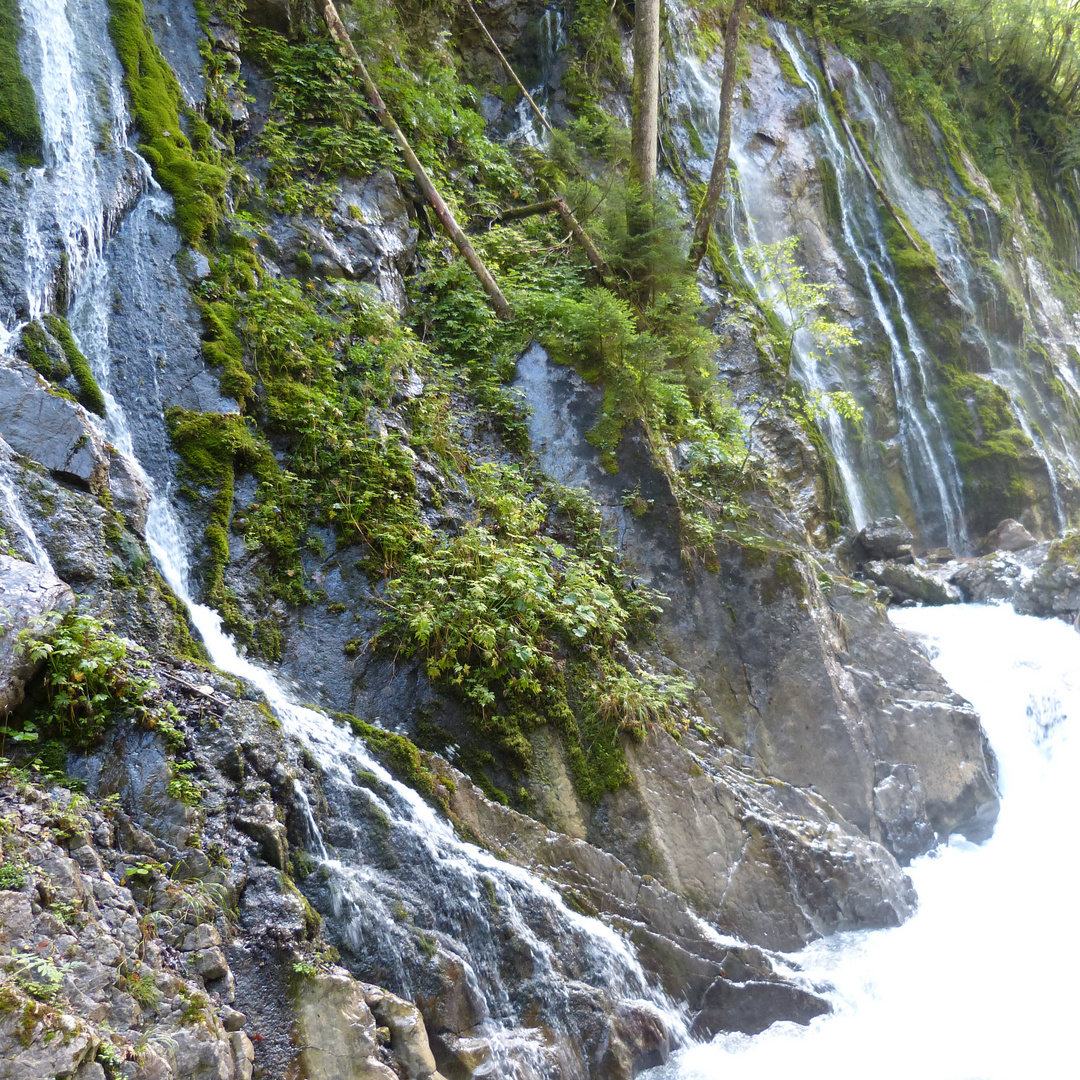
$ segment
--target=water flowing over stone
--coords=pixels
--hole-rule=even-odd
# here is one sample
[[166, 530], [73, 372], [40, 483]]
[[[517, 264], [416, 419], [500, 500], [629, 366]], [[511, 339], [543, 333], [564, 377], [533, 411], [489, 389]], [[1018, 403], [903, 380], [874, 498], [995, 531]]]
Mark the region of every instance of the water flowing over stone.
[[[1052, 822], [1068, 819], [1078, 748], [1076, 721], [1080, 713], [1080, 637], [1067, 625], [1015, 615], [1008, 607], [964, 606], [896, 612], [895, 621], [930, 648], [936, 666], [977, 705], [1000, 757], [1004, 807], [993, 838], [980, 847], [958, 840], [916, 861], [910, 869], [920, 894], [920, 912], [897, 932], [839, 935], [794, 956], [801, 977], [816, 988], [831, 984], [834, 1016], [813, 1021], [808, 1029], [779, 1023], [757, 1039], [729, 1035], [685, 1053], [667, 1068], [646, 1074], [650, 1080], [686, 1080], [797, 1075], [811, 1080], [861, 1075], [872, 1056], [875, 1075], [891, 1080], [919, 1075], [935, 1080], [969, 1077], [1005, 1080], [1028, 1074], [1055, 1074], [1069, 1058], [1070, 1018], [1076, 1007], [1075, 971], [1080, 958], [1075, 937], [1060, 928], [1071, 926], [1077, 875], [1072, 860], [1063, 856]], [[1008, 926], [1021, 927], [1026, 951], [1055, 958], [1022, 993], [1001, 993], [1003, 955], [991, 945]]]
[[[116, 69], [104, 27], [98, 27], [105, 5], [31, 6], [32, 39], [47, 48], [45, 66], [49, 99], [45, 106], [49, 168], [34, 178], [24, 212], [34, 241], [26, 247], [29, 314], [69, 306], [72, 330], [90, 362], [108, 404], [104, 428], [140, 486], [156, 495], [145, 512], [145, 539], [163, 577], [187, 608], [216, 666], [258, 687], [290, 736], [300, 741], [320, 768], [324, 838], [305, 792], [296, 792], [306, 826], [299, 839], [321, 859], [326, 911], [343, 954], [355, 965], [381, 974], [389, 987], [412, 998], [460, 996], [460, 1024], [441, 1031], [447, 1053], [470, 1056], [482, 1065], [476, 1075], [531, 1078], [549, 1075], [555, 1065], [583, 1076], [596, 1064], [581, 1056], [601, 1052], [609, 1017], [634, 1016], [653, 1041], [628, 1038], [627, 1063], [644, 1056], [661, 1061], [686, 1032], [681, 1018], [646, 975], [628, 943], [602, 923], [569, 910], [556, 891], [526, 870], [502, 862], [463, 840], [416, 793], [391, 777], [356, 737], [323, 714], [299, 705], [271, 674], [240, 656], [216, 612], [194, 601], [189, 572], [190, 543], [169, 498], [174, 463], [162, 413], [171, 403], [218, 412], [236, 407], [220, 397], [202, 365], [197, 316], [174, 264], [180, 241], [170, 221], [171, 201], [153, 182], [144, 162], [126, 145], [126, 120], [118, 87], [110, 119], [136, 202], [121, 221], [115, 190], [96, 180], [98, 149], [86, 135], [94, 122], [75, 44], [96, 30], [107, 73]], [[267, 861], [285, 871], [290, 847], [281, 825], [256, 804], [236, 823], [257, 840]], [[52, 284], [61, 253], [71, 270], [61, 299]], [[39, 390], [41, 399], [83, 421], [83, 410]], [[66, 202], [51, 181], [58, 176], [80, 196]], [[431, 982], [431, 957], [437, 957], [446, 982]], [[548, 1034], [526, 1025], [538, 1009]], [[11, 378], [24, 377], [37, 389], [37, 377], [13, 366]], [[70, 473], [75, 466], [59, 459], [42, 464]], [[114, 318], [119, 295], [125, 318]]]

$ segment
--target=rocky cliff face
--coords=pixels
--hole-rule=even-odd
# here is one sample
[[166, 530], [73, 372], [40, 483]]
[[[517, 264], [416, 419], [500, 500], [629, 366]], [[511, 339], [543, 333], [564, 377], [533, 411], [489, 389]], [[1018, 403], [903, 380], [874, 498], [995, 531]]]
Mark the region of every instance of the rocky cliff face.
[[[836, 461], [844, 444], [781, 412], [755, 426], [743, 519], [726, 523], [703, 549], [687, 537], [678, 477], [690, 467], [689, 443], [659, 448], [639, 418], [604, 452], [594, 447], [606, 390], [533, 344], [500, 370], [455, 375], [402, 330], [411, 302], [428, 311], [447, 265], [411, 184], [365, 143], [365, 166], [343, 175], [282, 148], [290, 93], [312, 91], [270, 48], [301, 48], [330, 84], [337, 68], [311, 39], [313, 7], [285, 1], [209, 5], [209, 15], [184, 0], [146, 0], [154, 40], [177, 76], [175, 106], [202, 164], [231, 170], [209, 238], [186, 243], [135, 148], [155, 133], [130, 131], [119, 54], [87, 49], [101, 68], [72, 76], [96, 87], [87, 121], [111, 130], [80, 164], [32, 168], [4, 150], [0, 203], [13, 227], [0, 244], [0, 527], [0, 706], [10, 739], [0, 747], [0, 1076], [294, 1078], [632, 1077], [687, 1039], [809, 1020], [829, 1009], [819, 990], [777, 975], [769, 955], [841, 930], [898, 926], [918, 904], [903, 867], [953, 831], [984, 840], [998, 812], [994, 760], [976, 716], [889, 621], [849, 542], [830, 549], [844, 502]], [[372, 528], [405, 504], [434, 551], [500, 523], [498, 498], [471, 480], [478, 463], [528, 478], [527, 507], [551, 497], [548, 481], [586, 492], [614, 566], [664, 597], [650, 630], [578, 656], [566, 641], [546, 642], [555, 671], [616, 670], [646, 686], [689, 685], [672, 720], [590, 734], [534, 712], [509, 736], [418, 656], [379, 646], [401, 553], [379, 547]], [[774, 47], [753, 44], [736, 139], [742, 196], [737, 222], [797, 230], [810, 274], [837, 285], [835, 301], [872, 358], [824, 380], [855, 392], [869, 418], [857, 458], [869, 515], [904, 514], [922, 546], [986, 532], [1008, 510], [1048, 535], [1078, 488], [1060, 445], [1026, 436], [961, 480], [964, 495], [947, 530], [939, 491], [920, 474], [898, 369], [918, 356], [889, 354], [909, 288], [872, 225], [878, 220], [809, 78], [810, 45], [763, 21]], [[957, 339], [928, 345], [941, 367], [977, 351], [989, 367], [953, 393], [1028, 401], [1004, 359], [1034, 325], [1048, 331], [1052, 364], [1066, 348], [1064, 315], [1034, 287], [1020, 316], [1010, 304], [1017, 274], [1039, 275], [1021, 235], [1004, 244], [990, 193], [970, 203], [1002, 272], [977, 275], [934, 210], [933, 169], [878, 129], [899, 128], [882, 72], [866, 77], [832, 51], [825, 61], [896, 198], [940, 256], [940, 277], [902, 335], [911, 340], [947, 314]], [[114, 687], [109, 721], [81, 738], [55, 709], [57, 670], [30, 643], [54, 644], [81, 617], [130, 660], [138, 694]], [[972, 598], [1014, 594], [1014, 603], [1073, 617], [1077, 575], [1068, 543], [1055, 545], [1033, 578], [1022, 555], [951, 564], [937, 576]], [[714, 368], [748, 418], [770, 386], [758, 314], [704, 278]], [[484, 13], [501, 45], [542, 39], [551, 54], [535, 75], [551, 117], [573, 115], [571, 50], [544, 8], [516, 3]], [[281, 680], [271, 694], [207, 664], [217, 624], [184, 608], [186, 598], [211, 602]], [[493, 134], [521, 134], [498, 61], [472, 25], [456, 28], [466, 73], [485, 84], [480, 107]], [[528, 538], [556, 570], [587, 545], [563, 498]], [[327, 500], [304, 463], [364, 448]], [[96, 184], [92, 208], [73, 220], [54, 191], [54, 172]], [[70, 32], [106, 43], [117, 3], [88, 3]], [[688, 93], [686, 54], [671, 69], [690, 122], [707, 134], [710, 99]], [[482, 218], [490, 192], [459, 162], [444, 179]], [[393, 493], [342, 527], [355, 490], [374, 475]], [[462, 307], [460, 338], [497, 352], [486, 315]], [[608, 738], [608, 783], [582, 784], [581, 760]], [[1049, 432], [1067, 405], [1043, 394], [1029, 419]], [[1008, 506], [980, 494], [999, 466], [1011, 485]], [[22, 45], [28, 77], [44, 86], [30, 27]], [[891, 315], [875, 314], [873, 289], [892, 276]], [[612, 113], [626, 107], [615, 77], [600, 87]], [[943, 396], [937, 452], [952, 445]], [[715, 56], [696, 71], [718, 87]], [[700, 153], [678, 146], [691, 173]], [[583, 715], [586, 693], [563, 695]], [[342, 3], [351, 26], [366, 13]]]

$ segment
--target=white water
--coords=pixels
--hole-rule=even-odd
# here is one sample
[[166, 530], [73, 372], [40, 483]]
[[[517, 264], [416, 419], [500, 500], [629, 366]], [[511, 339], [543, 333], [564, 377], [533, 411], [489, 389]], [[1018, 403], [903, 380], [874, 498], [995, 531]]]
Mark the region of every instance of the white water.
[[1018, 616], [1009, 607], [963, 606], [898, 610], [893, 621], [929, 645], [937, 669], [978, 708], [1001, 765], [1002, 810], [993, 838], [980, 848], [961, 840], [917, 861], [910, 871], [920, 895], [920, 912], [900, 929], [841, 935], [815, 944], [792, 958], [810, 982], [831, 984], [835, 1013], [804, 1028], [782, 1022], [758, 1037], [728, 1036], [685, 1052], [666, 1068], [647, 1074], [653, 1080], [727, 1080], [797, 1077], [801, 1080], [854, 1080], [871, 1074], [876, 1080], [1011, 1080], [1075, 1076], [1075, 1023], [1080, 1004], [1080, 938], [1075, 929], [1078, 886], [1077, 842], [1072, 831], [1080, 747], [1080, 634], [1062, 622]]
[[[528, 90], [540, 111], [549, 122], [547, 104], [559, 52], [567, 45], [567, 36], [561, 7], [547, 7], [540, 19], [538, 51], [540, 78], [539, 84]], [[523, 95], [515, 110], [517, 124], [507, 137], [509, 143], [522, 142], [533, 147], [542, 147], [545, 137], [545, 131], [527, 99]]]
[[0, 495], [5, 511], [5, 518], [17, 528], [23, 536], [34, 563], [43, 569], [53, 573], [53, 567], [48, 555], [22, 505], [20, 495], [10, 474], [10, 461], [14, 452], [0, 436]]

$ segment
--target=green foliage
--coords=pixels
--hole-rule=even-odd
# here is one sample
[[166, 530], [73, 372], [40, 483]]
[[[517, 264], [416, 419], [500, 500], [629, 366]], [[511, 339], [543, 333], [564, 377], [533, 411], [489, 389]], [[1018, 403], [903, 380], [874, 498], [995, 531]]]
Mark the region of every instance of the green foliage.
[[[654, 593], [630, 587], [582, 496], [557, 487], [536, 493], [520, 471], [488, 464], [474, 469], [469, 478], [482, 518], [452, 537], [430, 537], [391, 580], [385, 597], [389, 612], [378, 639], [406, 655], [423, 654], [428, 677], [468, 705], [479, 746], [465, 749], [474, 776], [495, 797], [483, 770], [494, 764], [520, 776], [531, 765], [530, 729], [552, 722], [567, 742], [574, 777], [586, 798], [594, 798], [628, 780], [619, 739], [621, 730], [642, 734], [646, 724], [667, 718], [683, 689], [677, 686], [666, 699], [649, 680], [624, 671], [612, 658], [612, 647], [645, 628], [657, 609]], [[604, 691], [591, 694], [570, 683], [567, 674], [582, 665], [602, 671]]]
[[17, 47], [23, 29], [18, 0], [0, 0], [0, 150], [13, 149], [23, 153], [27, 164], [41, 164], [42, 135], [33, 87], [23, 73]]
[[27, 867], [23, 859], [6, 854], [0, 865], [0, 890], [18, 890], [22, 889], [27, 879]]
[[[228, 176], [206, 146], [195, 147], [184, 132], [181, 120], [182, 94], [174, 74], [159, 51], [147, 22], [142, 0], [109, 0], [111, 32], [114, 44], [125, 71], [125, 82], [141, 137], [139, 150], [151, 165], [160, 184], [175, 200], [177, 224], [185, 241], [196, 244], [221, 217], [221, 200]], [[207, 134], [206, 124], [197, 129]]]
[[139, 669], [147, 662], [130, 658], [127, 644], [93, 616], [73, 610], [46, 627], [29, 628], [20, 632], [17, 649], [33, 662], [45, 661], [45, 686], [48, 704], [42, 721], [53, 727], [73, 745], [83, 747], [95, 743], [120, 710], [137, 706], [152, 683]]
[[338, 174], [362, 176], [386, 166], [405, 176], [392, 140], [378, 123], [348, 64], [331, 41], [290, 42], [275, 32], [258, 29], [245, 33], [245, 47], [274, 77], [273, 115], [259, 136], [259, 149], [271, 162], [269, 181], [275, 208], [284, 213], [312, 212], [327, 218], [331, 209]]
[[39, 947], [35, 952], [13, 952], [7, 960], [8, 970], [12, 972], [16, 982], [24, 992], [43, 1002], [53, 1002], [57, 997], [65, 978], [73, 973], [73, 965], [55, 954], [53, 943], [44, 941], [45, 948]]

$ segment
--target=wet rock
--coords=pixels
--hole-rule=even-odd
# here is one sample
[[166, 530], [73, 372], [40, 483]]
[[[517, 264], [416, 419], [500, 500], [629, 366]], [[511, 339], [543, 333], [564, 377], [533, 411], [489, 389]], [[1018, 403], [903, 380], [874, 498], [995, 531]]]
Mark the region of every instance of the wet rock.
[[380, 1061], [375, 1019], [365, 1002], [363, 987], [343, 973], [305, 978], [296, 985], [293, 1001], [298, 1045], [302, 1048], [297, 1058], [298, 1074], [310, 1080], [398, 1080], [396, 1074]]
[[877, 584], [889, 588], [899, 601], [912, 600], [930, 605], [941, 605], [961, 602], [960, 591], [947, 581], [941, 580], [915, 565], [902, 565], [892, 562], [870, 561], [862, 568], [866, 576]]
[[259, 844], [261, 856], [271, 865], [285, 872], [288, 866], [288, 844], [286, 828], [275, 816], [274, 805], [267, 800], [262, 800], [254, 805], [250, 810], [236, 817], [235, 824], [240, 830], [253, 838]]
[[101, 491], [108, 481], [109, 457], [85, 409], [69, 399], [51, 391], [47, 383], [30, 368], [9, 359], [0, 362], [0, 432], [12, 449], [62, 476], [82, 482], [93, 491]]
[[[1014, 592], [1011, 599], [1013, 607], [1021, 614], [1060, 618], [1075, 625], [1080, 625], [1080, 547], [1074, 537], [1069, 537], [1051, 544], [1032, 575]], [[1014, 557], [1029, 567], [1041, 551], [1040, 546], [1017, 553]]]
[[981, 603], [993, 600], [1010, 600], [1025, 580], [1025, 568], [1016, 557], [1003, 552], [963, 563], [953, 570], [950, 580], [960, 591], [965, 602]]
[[910, 555], [914, 538], [911, 532], [901, 518], [894, 516], [876, 520], [866, 525], [856, 536], [854, 550], [857, 562], [892, 560], [904, 555]]
[[132, 532], [141, 539], [145, 538], [146, 521], [147, 513], [151, 499], [151, 492], [145, 481], [128, 457], [115, 451], [111, 457], [109, 473], [109, 489], [114, 507], [124, 518]]
[[42, 661], [35, 662], [18, 650], [18, 636], [24, 630], [42, 627], [53, 612], [57, 617], [73, 605], [75, 598], [70, 588], [54, 574], [29, 563], [0, 553], [0, 638], [0, 717], [22, 702], [27, 684], [41, 665]]
[[917, 768], [913, 765], [880, 763], [875, 766], [874, 808], [882, 833], [883, 841], [896, 856], [901, 865], [908, 865], [915, 858], [931, 849], [936, 842], [936, 835], [926, 819], [925, 794]]
[[698, 1039], [707, 1039], [719, 1032], [742, 1032], [749, 1035], [756, 1035], [777, 1021], [787, 1021], [806, 1026], [815, 1017], [829, 1013], [832, 1009], [825, 1000], [800, 988], [776, 982], [737, 982], [719, 977], [707, 993], [702, 1007], [694, 1018], [691, 1028], [691, 1036]]
[[1018, 552], [1034, 546], [1039, 542], [1019, 521], [1011, 519], [1004, 519], [988, 536], [984, 545], [986, 550], [993, 551]]
[[389, 1029], [393, 1053], [405, 1070], [408, 1080], [426, 1080], [438, 1076], [435, 1059], [430, 1047], [423, 1017], [416, 1006], [386, 991], [374, 986], [364, 986], [364, 1000], [379, 1026]]

